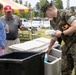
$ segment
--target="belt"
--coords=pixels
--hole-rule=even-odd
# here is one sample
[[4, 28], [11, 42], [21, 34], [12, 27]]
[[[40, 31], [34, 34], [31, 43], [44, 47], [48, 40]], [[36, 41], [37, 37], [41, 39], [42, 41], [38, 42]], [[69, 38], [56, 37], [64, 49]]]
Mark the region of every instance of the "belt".
[[9, 39], [11, 38], [6, 38], [6, 40], [16, 40], [18, 38], [13, 38]]

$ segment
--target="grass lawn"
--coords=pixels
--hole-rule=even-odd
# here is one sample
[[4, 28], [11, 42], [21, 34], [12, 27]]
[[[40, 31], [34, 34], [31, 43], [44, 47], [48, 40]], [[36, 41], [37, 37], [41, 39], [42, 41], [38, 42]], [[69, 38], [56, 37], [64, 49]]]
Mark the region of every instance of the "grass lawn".
[[[26, 42], [24, 41], [32, 40], [32, 35], [31, 37], [32, 33], [31, 31], [24, 30], [26, 31], [20, 31], [19, 29], [19, 34], [25, 34], [26, 37], [22, 38], [23, 37], [20, 38], [21, 42]], [[34, 33], [42, 35], [40, 37], [50, 38], [50, 36], [46, 36], [45, 33], [46, 30], [49, 30], [47, 29], [42, 29], [40, 30], [39, 30]], [[26, 36], [29, 34], [29, 37]]]
[[[23, 34], [30, 34], [30, 39], [28, 37], [26, 38], [20, 38], [21, 40], [21, 42], [26, 42], [24, 41], [31, 40], [32, 37], [31, 36], [32, 33], [27, 31], [23, 31]], [[45, 33], [46, 30], [49, 30], [47, 29], [42, 29], [37, 32], [42, 35], [41, 36], [41, 37], [50, 38], [50, 36], [46, 36]], [[19, 34], [22, 34], [22, 31], [19, 31]], [[72, 74], [73, 75], [74, 75], [74, 69]], [[63, 45], [63, 42], [62, 43]]]

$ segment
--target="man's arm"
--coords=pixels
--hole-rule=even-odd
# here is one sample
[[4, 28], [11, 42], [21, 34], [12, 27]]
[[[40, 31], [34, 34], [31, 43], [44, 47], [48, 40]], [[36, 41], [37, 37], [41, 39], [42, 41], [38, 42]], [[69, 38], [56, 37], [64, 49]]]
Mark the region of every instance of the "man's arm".
[[66, 35], [76, 32], [76, 17], [72, 14], [74, 13], [69, 12], [66, 12], [65, 17], [65, 19], [67, 23], [68, 24], [71, 26], [66, 30], [62, 32]]
[[[70, 25], [70, 26], [67, 30], [63, 31], [63, 34], [66, 35], [76, 32], [76, 17], [71, 14], [73, 13], [67, 12], [66, 12], [65, 17], [65, 21], [68, 22], [66, 23]], [[61, 37], [62, 32], [59, 30], [57, 30], [56, 35], [57, 37]]]
[[63, 30], [64, 35], [66, 35], [76, 32], [76, 20], [75, 20], [71, 23], [71, 27], [68, 28], [70, 29], [68, 29], [64, 31]]
[[1, 28], [0, 26], [0, 47], [4, 48], [4, 44], [3, 40], [1, 36], [2, 36], [1, 33], [2, 33]]
[[46, 53], [48, 53], [49, 54], [51, 50], [51, 49], [54, 44], [56, 40], [56, 37], [52, 37], [54, 38], [51, 38], [48, 48], [47, 47]]
[[21, 22], [18, 16], [14, 16], [17, 18], [18, 23], [18, 27], [20, 30], [24, 30], [25, 28], [22, 24], [22, 20]]
[[[74, 20], [70, 25], [70, 26], [67, 30], [63, 31], [63, 34], [66, 35], [76, 32], [76, 20]], [[59, 37], [61, 37], [62, 31], [58, 30], [56, 32], [56, 36]]]

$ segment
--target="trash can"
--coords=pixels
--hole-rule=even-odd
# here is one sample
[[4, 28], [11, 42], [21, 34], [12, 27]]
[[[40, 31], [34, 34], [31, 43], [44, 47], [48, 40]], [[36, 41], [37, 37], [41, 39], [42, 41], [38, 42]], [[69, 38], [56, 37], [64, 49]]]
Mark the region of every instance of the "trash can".
[[44, 70], [44, 74], [47, 75], [59, 75], [59, 61], [56, 57], [52, 56], [48, 56], [49, 61], [48, 62], [44, 62], [44, 68], [45, 66]]
[[62, 52], [60, 50], [53, 48], [49, 56], [48, 55], [49, 62], [44, 62], [44, 74], [47, 75], [61, 75], [61, 56]]
[[44, 53], [40, 53], [30, 52], [14, 52], [12, 53], [11, 53], [4, 55], [0, 57], [0, 75], [44, 75]]
[[57, 49], [61, 51], [61, 47], [60, 44], [55, 44], [54, 43], [53, 48]]
[[57, 58], [61, 58], [62, 53], [63, 52], [57, 49], [53, 48], [50, 54], [52, 56], [56, 57]]
[[53, 48], [53, 49], [50, 54], [52, 56], [56, 57], [59, 61], [58, 60], [59, 66], [59, 72], [60, 74], [58, 75], [61, 75], [61, 59], [62, 51], [58, 49]]

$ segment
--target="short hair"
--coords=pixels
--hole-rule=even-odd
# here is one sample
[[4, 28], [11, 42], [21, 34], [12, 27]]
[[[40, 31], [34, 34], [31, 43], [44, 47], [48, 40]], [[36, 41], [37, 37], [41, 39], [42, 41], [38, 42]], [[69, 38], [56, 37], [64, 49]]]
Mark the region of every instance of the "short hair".
[[3, 4], [0, 3], [0, 10], [3, 8]]
[[46, 12], [47, 9], [54, 6], [53, 3], [46, 2], [41, 8], [42, 13], [43, 12]]

